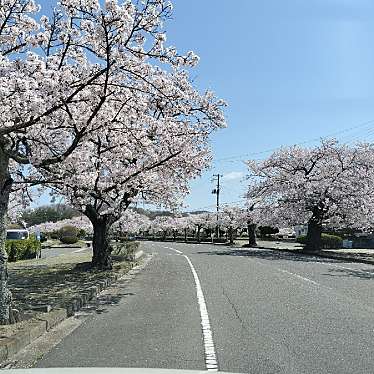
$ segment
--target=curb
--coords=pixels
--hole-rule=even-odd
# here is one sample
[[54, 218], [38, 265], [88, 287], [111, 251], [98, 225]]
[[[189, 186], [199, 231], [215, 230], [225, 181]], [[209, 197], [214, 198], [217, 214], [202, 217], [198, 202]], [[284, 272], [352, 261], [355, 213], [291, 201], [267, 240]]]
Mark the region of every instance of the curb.
[[[40, 313], [30, 320], [25, 322], [25, 326], [20, 328], [17, 332], [9, 336], [4, 335], [0, 336], [0, 364], [14, 355], [48, 331], [52, 329], [57, 325], [66, 319], [72, 316], [90, 301], [96, 298], [100, 292], [109, 287], [120, 278], [120, 274], [115, 273], [109, 277], [88, 288], [80, 294], [73, 297], [69, 303], [63, 308], [56, 308], [47, 313]], [[131, 268], [136, 265], [133, 263]]]
[[126, 256], [126, 260], [133, 262], [139, 259], [144, 256], [144, 251], [140, 249], [137, 249], [133, 254]]
[[113, 274], [108, 278], [100, 281], [95, 285], [88, 288], [80, 294], [73, 297], [70, 302], [66, 306], [66, 311], [67, 317], [71, 317], [83, 307], [90, 301], [97, 297], [98, 294], [105, 289], [111, 286], [114, 282], [118, 280], [119, 276], [118, 274]]
[[17, 353], [43, 334], [51, 329], [66, 318], [67, 314], [65, 309], [56, 309], [48, 313], [42, 313], [14, 334], [10, 336], [1, 337], [0, 342], [0, 363]]
[[374, 260], [359, 259], [354, 257], [347, 256], [337, 255], [322, 253], [312, 253], [304, 252], [300, 251], [300, 252], [294, 250], [277, 248], [271, 248], [262, 246], [258, 246], [255, 248], [271, 250], [282, 252], [286, 252], [289, 253], [302, 255], [312, 257], [318, 257], [332, 259], [339, 260], [347, 262], [362, 263], [367, 264], [374, 265]]

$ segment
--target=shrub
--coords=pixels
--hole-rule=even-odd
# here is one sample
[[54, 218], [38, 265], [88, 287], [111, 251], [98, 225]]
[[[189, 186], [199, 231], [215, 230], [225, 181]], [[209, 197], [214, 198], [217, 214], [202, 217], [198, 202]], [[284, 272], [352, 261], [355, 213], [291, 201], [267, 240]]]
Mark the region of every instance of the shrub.
[[306, 235], [302, 235], [296, 238], [296, 242], [302, 244], [306, 244]]
[[128, 259], [131, 259], [134, 255], [139, 246], [139, 242], [133, 241], [130, 241], [126, 242], [121, 242], [116, 244], [115, 249], [113, 252], [116, 255], [125, 256], [127, 260]]
[[78, 242], [78, 237], [72, 236], [63, 236], [65, 237], [61, 237], [60, 240], [63, 244], [74, 244]]
[[75, 226], [69, 225], [64, 225], [59, 231], [61, 237], [64, 236], [78, 236], [78, 230]]
[[262, 238], [270, 237], [268, 236], [279, 233], [279, 230], [280, 229], [269, 226], [260, 226], [258, 227], [259, 235]]
[[86, 231], [84, 229], [80, 229], [79, 228], [78, 233], [77, 235], [79, 239], [84, 239], [87, 235]]
[[66, 225], [59, 230], [59, 238], [62, 243], [67, 244], [73, 244], [77, 242], [78, 240], [78, 230], [75, 226], [67, 225]]
[[40, 242], [36, 238], [31, 236], [29, 239], [17, 240], [6, 240], [5, 248], [8, 254], [8, 258], [10, 262], [14, 262], [18, 260], [22, 260], [35, 258], [38, 253], [40, 252], [41, 246]]
[[40, 242], [46, 242], [48, 240], [48, 236], [46, 234], [42, 233], [40, 233]]
[[58, 239], [60, 238], [60, 234], [59, 231], [54, 231], [50, 233], [49, 234], [50, 239]]
[[[321, 238], [321, 247], [324, 249], [337, 249], [342, 247], [343, 242], [342, 238], [336, 235], [334, 235], [326, 234], [322, 233]], [[301, 236], [297, 238], [297, 242], [301, 244], [306, 244], [306, 236]]]

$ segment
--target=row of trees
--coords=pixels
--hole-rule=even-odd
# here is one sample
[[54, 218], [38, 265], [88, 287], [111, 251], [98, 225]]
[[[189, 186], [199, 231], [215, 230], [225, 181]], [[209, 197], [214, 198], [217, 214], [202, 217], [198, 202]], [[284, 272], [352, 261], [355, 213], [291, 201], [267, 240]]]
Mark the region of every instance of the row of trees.
[[[212, 132], [226, 125], [222, 109], [226, 105], [209, 91], [202, 94], [195, 89], [189, 79], [189, 69], [198, 63], [198, 58], [192, 51], [181, 56], [174, 47], [166, 47], [166, 35], [163, 25], [172, 13], [171, 2], [162, 0], [126, 1], [120, 4], [115, 0], [100, 1], [96, 0], [60, 0], [48, 16], [38, 14], [40, 7], [32, 0], [2, 0], [0, 5], [0, 150], [0, 324], [9, 322], [11, 294], [7, 286], [7, 256], [4, 248], [6, 223], [10, 201], [26, 201], [35, 186], [48, 187], [90, 220], [93, 228], [93, 254], [92, 265], [100, 269], [110, 269], [112, 265], [108, 235], [112, 225], [120, 219], [131, 204], [138, 199], [148, 202], [169, 207], [177, 206], [188, 191], [188, 182], [208, 166], [210, 161], [209, 137]], [[12, 195], [22, 193], [23, 198], [17, 199]]]
[[333, 139], [321, 141], [318, 146], [307, 148], [297, 146], [282, 148], [273, 153], [269, 158], [260, 161], [254, 160], [247, 162], [249, 172], [248, 179], [249, 183], [246, 208], [232, 207], [224, 207], [217, 218], [215, 214], [201, 214], [178, 218], [168, 217], [160, 218], [152, 222], [152, 230], [165, 231], [190, 229], [200, 232], [201, 228], [214, 228], [217, 224], [226, 231], [231, 242], [234, 232], [245, 227], [249, 235], [249, 243], [255, 246], [255, 228], [259, 226], [280, 227], [291, 227], [302, 224], [308, 225], [305, 251], [318, 251], [321, 247], [321, 235], [324, 227], [330, 230], [373, 231], [374, 223], [374, 145], [365, 143], [354, 145], [341, 144]]
[[255, 245], [255, 226], [290, 227], [302, 224], [308, 224], [308, 231], [305, 250], [310, 251], [318, 251], [321, 247], [321, 234], [324, 227], [334, 230], [346, 230], [373, 231], [374, 221], [374, 144], [345, 145], [333, 140], [323, 140], [317, 147], [305, 148], [294, 146], [278, 150], [265, 160], [248, 161], [249, 177], [246, 208], [224, 206], [218, 217], [212, 213], [191, 215], [187, 217], [159, 217], [147, 224], [145, 220], [142, 227], [148, 227], [147, 231], [168, 233], [186, 230], [195, 230], [199, 239], [201, 229], [213, 229], [218, 225], [226, 231], [231, 242], [235, 231], [246, 228], [249, 235], [249, 244]]
[[[247, 220], [254, 215], [249, 215], [247, 210], [237, 207], [233, 207], [225, 206], [218, 216], [218, 218], [216, 213], [200, 213], [200, 214], [157, 216], [153, 219], [132, 209], [128, 209], [116, 223], [111, 227], [110, 238], [129, 235], [142, 235], [146, 237], [157, 237], [161, 239], [165, 239], [172, 236], [175, 239], [182, 234], [185, 238], [192, 233], [198, 242], [202, 239], [203, 234], [206, 236], [215, 233], [217, 225], [220, 227], [220, 231], [225, 234], [230, 242], [233, 242], [235, 234], [244, 230], [250, 232], [249, 244], [255, 245], [254, 225], [252, 220]], [[94, 231], [91, 221], [85, 216], [80, 216], [53, 222], [46, 222], [29, 228], [31, 232], [54, 233], [66, 226], [72, 226], [84, 231], [88, 235], [92, 236]]]
[[77, 211], [71, 207], [64, 204], [57, 204], [55, 205], [40, 206], [36, 208], [23, 210], [18, 218], [21, 221], [25, 222], [29, 227], [47, 222], [55, 222], [60, 221], [66, 219], [70, 219], [80, 214]]
[[255, 232], [256, 224], [254, 224], [254, 213], [243, 208], [235, 207], [225, 206], [219, 214], [213, 213], [204, 213], [184, 215], [158, 216], [153, 219], [151, 219], [144, 215], [132, 210], [128, 210], [124, 216], [113, 226], [113, 229], [121, 233], [137, 234], [147, 236], [156, 236], [162, 239], [169, 237], [177, 238], [177, 236], [184, 235], [185, 241], [188, 235], [193, 234], [198, 242], [201, 240], [203, 234], [208, 235], [213, 234], [218, 226], [223, 233], [226, 234], [228, 240], [232, 243], [236, 233], [245, 229], [249, 234], [249, 244], [254, 245], [256, 244]]
[[[226, 207], [219, 213], [218, 222], [215, 214], [199, 215], [177, 219], [171, 218], [161, 218], [157, 220], [161, 231], [195, 227], [198, 231], [204, 227], [214, 228], [217, 224], [226, 230], [231, 242], [234, 231], [247, 226], [251, 244], [255, 244], [255, 226], [290, 227], [302, 224], [308, 224], [308, 231], [305, 250], [310, 251], [318, 251], [321, 247], [321, 234], [324, 226], [332, 230], [346, 229], [372, 232], [374, 224], [374, 144], [345, 145], [333, 139], [322, 141], [318, 146], [310, 148], [295, 146], [278, 150], [265, 160], [255, 160], [247, 162], [249, 173], [248, 179], [249, 183], [246, 208]], [[157, 225], [153, 224], [153, 230], [157, 230]]]

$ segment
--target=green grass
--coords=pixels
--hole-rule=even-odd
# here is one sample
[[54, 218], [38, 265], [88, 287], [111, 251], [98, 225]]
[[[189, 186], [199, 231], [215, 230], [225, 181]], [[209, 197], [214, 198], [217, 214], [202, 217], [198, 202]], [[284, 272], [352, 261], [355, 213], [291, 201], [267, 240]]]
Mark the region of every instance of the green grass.
[[13, 295], [13, 303], [16, 308], [22, 311], [28, 310], [32, 306], [44, 304], [48, 304], [55, 308], [64, 307], [77, 295], [83, 292], [92, 286], [116, 273], [123, 274], [127, 272], [131, 269], [131, 263], [123, 260], [123, 257], [114, 257], [113, 271], [99, 271], [90, 268], [91, 254], [89, 253], [84, 254], [78, 253], [37, 260], [30, 260], [9, 264], [9, 285]]

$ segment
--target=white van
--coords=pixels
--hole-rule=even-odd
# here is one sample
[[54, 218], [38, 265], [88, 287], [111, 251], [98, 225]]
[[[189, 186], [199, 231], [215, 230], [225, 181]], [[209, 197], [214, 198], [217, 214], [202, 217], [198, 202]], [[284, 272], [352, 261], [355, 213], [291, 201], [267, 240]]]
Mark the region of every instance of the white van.
[[7, 229], [6, 232], [6, 239], [9, 240], [18, 240], [29, 239], [29, 231], [25, 229]]

